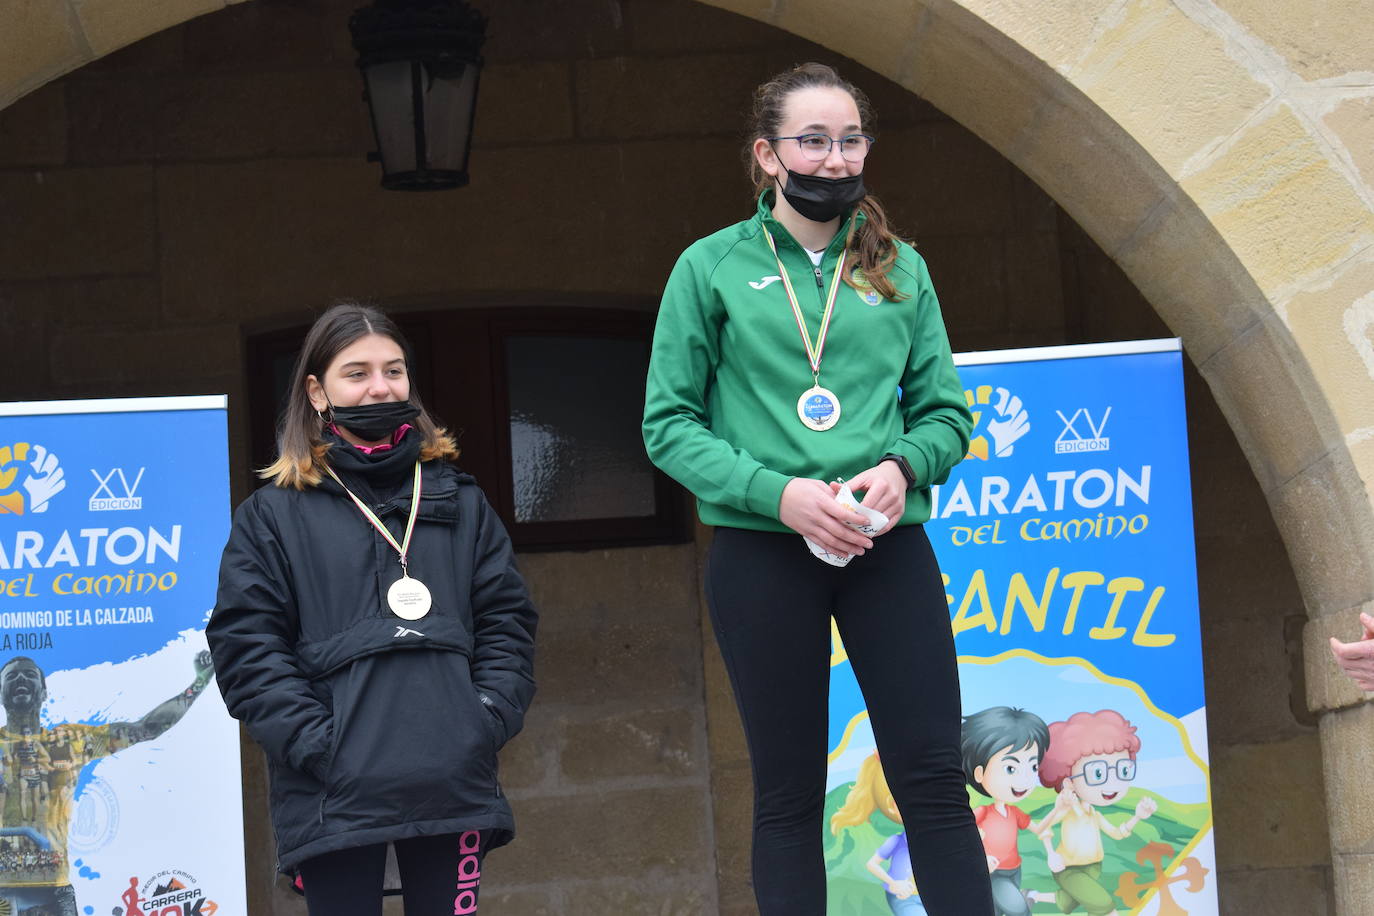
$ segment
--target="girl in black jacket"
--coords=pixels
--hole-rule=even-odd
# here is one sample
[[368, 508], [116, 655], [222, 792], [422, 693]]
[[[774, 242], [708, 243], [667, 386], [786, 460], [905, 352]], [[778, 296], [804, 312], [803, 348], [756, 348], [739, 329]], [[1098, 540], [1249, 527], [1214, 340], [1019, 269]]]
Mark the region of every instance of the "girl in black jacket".
[[295, 367], [279, 433], [279, 458], [261, 474], [273, 481], [239, 506], [223, 557], [216, 605], [207, 629], [219, 685], [228, 707], [267, 753], [279, 870], [300, 879], [312, 915], [373, 916], [380, 914], [386, 847], [393, 844], [408, 913], [475, 913], [482, 855], [513, 838], [513, 816], [496, 778], [497, 750], [518, 731], [534, 691], [532, 662], [536, 617], [504, 529], [473, 480], [449, 463], [458, 448], [425, 411], [408, 375], [408, 346], [394, 323], [376, 309], [345, 303], [331, 308], [310, 329]]

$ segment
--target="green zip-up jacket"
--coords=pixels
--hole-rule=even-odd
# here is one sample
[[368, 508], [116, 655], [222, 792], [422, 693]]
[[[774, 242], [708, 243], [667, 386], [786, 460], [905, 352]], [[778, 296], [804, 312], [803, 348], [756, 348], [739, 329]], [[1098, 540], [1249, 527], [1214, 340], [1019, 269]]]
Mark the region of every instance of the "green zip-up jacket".
[[771, 216], [771, 191], [761, 196], [755, 216], [697, 241], [681, 255], [665, 287], [654, 336], [642, 432], [650, 460], [696, 495], [702, 523], [758, 530], [787, 532], [778, 515], [782, 490], [793, 476], [829, 480], [852, 477], [890, 453], [905, 456], [917, 476], [899, 525], [924, 523], [930, 516], [929, 485], [941, 483], [967, 452], [972, 420], [952, 358], [939, 306], [923, 258], [903, 242], [889, 276], [907, 299], [888, 301], [841, 283], [821, 364], [820, 384], [836, 394], [842, 409], [837, 425], [823, 432], [805, 427], [797, 415], [797, 400], [813, 383], [811, 370], [775, 259], [761, 228], [767, 224], [792, 282], [813, 342], [820, 326], [830, 282], [840, 260], [849, 223], [843, 225], [824, 254], [818, 271], [799, 243]]

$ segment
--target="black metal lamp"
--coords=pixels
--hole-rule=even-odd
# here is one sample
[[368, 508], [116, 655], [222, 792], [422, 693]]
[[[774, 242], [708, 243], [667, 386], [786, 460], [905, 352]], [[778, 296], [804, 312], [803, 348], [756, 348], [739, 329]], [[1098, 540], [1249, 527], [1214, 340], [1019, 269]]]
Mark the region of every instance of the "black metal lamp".
[[374, 4], [354, 12], [349, 25], [365, 85], [364, 98], [369, 104], [378, 151], [369, 155], [369, 161], [380, 161], [383, 170], [382, 187], [397, 190], [438, 190], [461, 187], [469, 182], [468, 163], [486, 23], [485, 16], [461, 0], [374, 0]]

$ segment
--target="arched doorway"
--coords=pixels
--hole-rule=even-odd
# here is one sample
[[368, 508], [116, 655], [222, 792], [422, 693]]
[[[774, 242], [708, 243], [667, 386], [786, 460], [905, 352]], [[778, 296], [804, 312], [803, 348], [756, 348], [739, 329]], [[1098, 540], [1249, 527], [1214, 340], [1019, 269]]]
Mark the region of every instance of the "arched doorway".
[[[1309, 690], [1313, 708], [1335, 710], [1360, 701], [1325, 665], [1322, 635], [1368, 597], [1374, 540], [1361, 470], [1370, 458], [1370, 398], [1363, 302], [1373, 282], [1363, 256], [1372, 223], [1357, 144], [1361, 122], [1340, 103], [1315, 123], [1301, 87], [1316, 90], [1342, 66], [1332, 55], [1287, 66], [1282, 55], [1295, 47], [1280, 22], [1236, 22], [1215, 3], [1097, 3], [1036, 17], [995, 4], [870, 0], [848, 10], [841, 22], [821, 3], [795, 0], [787, 4], [713, 3], [821, 43], [920, 94], [969, 127], [1046, 189], [1126, 271], [1189, 350], [1240, 441], [1286, 541], [1309, 615]], [[102, 3], [14, 4], [18, 26], [1, 39], [0, 100], [9, 101], [116, 48], [225, 6], [218, 2], [167, 2], [150, 11], [141, 4], [108, 0]], [[1328, 780], [1333, 801], [1354, 772], [1362, 709], [1327, 716]], [[240, 187], [269, 199], [321, 178], [298, 163], [264, 174], [247, 162], [234, 170]], [[175, 193], [199, 193], [193, 170], [130, 168], [125, 177]], [[261, 298], [308, 289], [282, 260], [253, 292]], [[130, 285], [170, 251], [104, 252], [129, 268]], [[1359, 845], [1359, 827], [1333, 803], [1332, 833], [1338, 854]], [[341, 210], [391, 206], [359, 197], [336, 204]], [[1338, 860], [1343, 888], [1362, 879]], [[446, 225], [438, 205], [428, 205], [431, 229]], [[210, 296], [203, 307], [228, 313], [231, 303]], [[1190, 77], [1164, 86], [1156, 75], [1175, 71]], [[509, 183], [523, 178], [518, 161], [502, 173]], [[234, 361], [232, 340], [212, 359]], [[553, 230], [539, 240], [557, 245], [568, 236]], [[614, 24], [618, 3], [596, 13]], [[339, 175], [356, 167], [338, 161], [327, 166]], [[192, 288], [163, 285], [177, 296], [193, 296]], [[437, 269], [420, 284], [440, 289]], [[551, 288], [560, 278], [545, 274], [535, 280]], [[495, 288], [501, 276], [478, 276], [481, 283]], [[175, 327], [162, 340], [172, 346], [179, 341]], [[1311, 40], [1345, 50], [1323, 34]], [[1163, 97], [1151, 108], [1141, 94]], [[592, 175], [613, 181], [613, 168]]]

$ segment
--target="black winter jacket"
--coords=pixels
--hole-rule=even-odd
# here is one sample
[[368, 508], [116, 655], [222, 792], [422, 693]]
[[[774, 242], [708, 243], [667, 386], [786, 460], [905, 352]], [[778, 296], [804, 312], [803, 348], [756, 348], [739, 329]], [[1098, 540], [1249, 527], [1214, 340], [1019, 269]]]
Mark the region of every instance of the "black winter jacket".
[[[386, 590], [402, 574], [396, 554], [331, 478], [303, 491], [266, 486], [238, 507], [221, 566], [216, 606], [206, 630], [227, 708], [265, 750], [269, 761], [271, 813], [281, 871], [291, 874], [300, 862], [325, 852], [410, 837], [490, 828], [492, 849], [513, 838], [513, 815], [497, 781], [497, 750], [519, 731], [534, 690], [532, 667], [536, 617], [503, 527], [472, 478], [441, 461], [423, 464], [422, 500], [410, 551], [410, 572], [433, 593], [433, 609], [420, 621], [401, 620], [387, 610]], [[374, 510], [400, 542], [412, 500], [410, 478], [397, 494]]]

